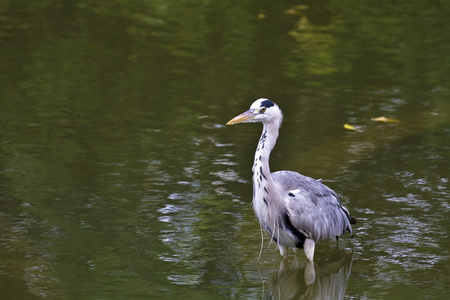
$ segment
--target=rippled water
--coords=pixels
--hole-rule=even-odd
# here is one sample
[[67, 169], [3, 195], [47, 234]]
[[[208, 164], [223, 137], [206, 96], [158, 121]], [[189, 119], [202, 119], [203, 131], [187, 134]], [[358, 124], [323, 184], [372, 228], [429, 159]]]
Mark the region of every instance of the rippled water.
[[[0, 106], [0, 294], [6, 299], [263, 299], [339, 299], [445, 299], [449, 284], [449, 241], [450, 121], [448, 43], [444, 38], [449, 29], [446, 20], [450, 7], [447, 3], [397, 3], [307, 2], [297, 4], [248, 2], [241, 5], [225, 2], [205, 3], [150, 1], [56, 3], [50, 0], [38, 3], [0, 2], [0, 42], [1, 46]], [[267, 236], [263, 238], [251, 205], [251, 165], [261, 127], [255, 124], [224, 126], [228, 120], [245, 110], [257, 97], [269, 97], [283, 108], [284, 118], [279, 140], [271, 158], [271, 170], [291, 169], [319, 179], [335, 190], [359, 222], [354, 228], [354, 236], [317, 244], [314, 266], [307, 263], [302, 250], [285, 262]], [[400, 122], [377, 122], [370, 120], [382, 115]], [[354, 126], [355, 130], [344, 129], [346, 123]]]

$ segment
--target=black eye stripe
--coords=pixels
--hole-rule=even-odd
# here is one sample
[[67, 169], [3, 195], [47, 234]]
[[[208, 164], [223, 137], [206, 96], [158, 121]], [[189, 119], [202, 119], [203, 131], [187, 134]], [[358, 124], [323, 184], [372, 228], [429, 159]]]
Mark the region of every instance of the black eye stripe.
[[271, 101], [267, 99], [261, 102], [261, 107], [263, 107], [267, 108], [275, 105], [274, 104], [272, 101]]

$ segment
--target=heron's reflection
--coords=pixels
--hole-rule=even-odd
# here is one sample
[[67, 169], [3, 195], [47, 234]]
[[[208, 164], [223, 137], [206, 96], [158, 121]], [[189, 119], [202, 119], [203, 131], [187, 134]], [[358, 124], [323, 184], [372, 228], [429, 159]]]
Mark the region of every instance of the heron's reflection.
[[288, 299], [344, 299], [347, 282], [351, 274], [352, 262], [352, 253], [346, 253], [337, 249], [327, 261], [319, 262], [308, 262], [301, 264], [296, 263], [291, 267], [286, 259], [283, 259], [274, 284], [266, 295], [266, 299], [275, 299], [279, 300]]

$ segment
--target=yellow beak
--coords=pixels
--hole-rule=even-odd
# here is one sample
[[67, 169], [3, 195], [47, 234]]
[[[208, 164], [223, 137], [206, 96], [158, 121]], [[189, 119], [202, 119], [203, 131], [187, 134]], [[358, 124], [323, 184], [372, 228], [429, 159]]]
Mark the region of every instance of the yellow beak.
[[256, 114], [251, 110], [249, 110], [235, 117], [226, 123], [226, 125], [232, 125], [253, 120], [257, 114]]

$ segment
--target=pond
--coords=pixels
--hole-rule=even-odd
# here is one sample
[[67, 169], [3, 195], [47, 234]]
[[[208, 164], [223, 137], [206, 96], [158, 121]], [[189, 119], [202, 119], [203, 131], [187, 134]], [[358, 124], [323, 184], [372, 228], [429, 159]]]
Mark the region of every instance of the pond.
[[[396, 3], [389, 1], [283, 1], [176, 1], [41, 1], [0, 1], [0, 185], [0, 294], [6, 299], [301, 299], [446, 299], [449, 283], [450, 149], [450, 76], [449, 3], [444, 1]], [[271, 157], [271, 170], [292, 170], [319, 179], [334, 190], [359, 223], [353, 226], [354, 234], [317, 244], [314, 264], [308, 263], [302, 250], [284, 260], [266, 233], [263, 237], [251, 205], [253, 156], [261, 129], [261, 124], [224, 125], [233, 117], [247, 109], [260, 96], [278, 103], [284, 114], [280, 136]]]

